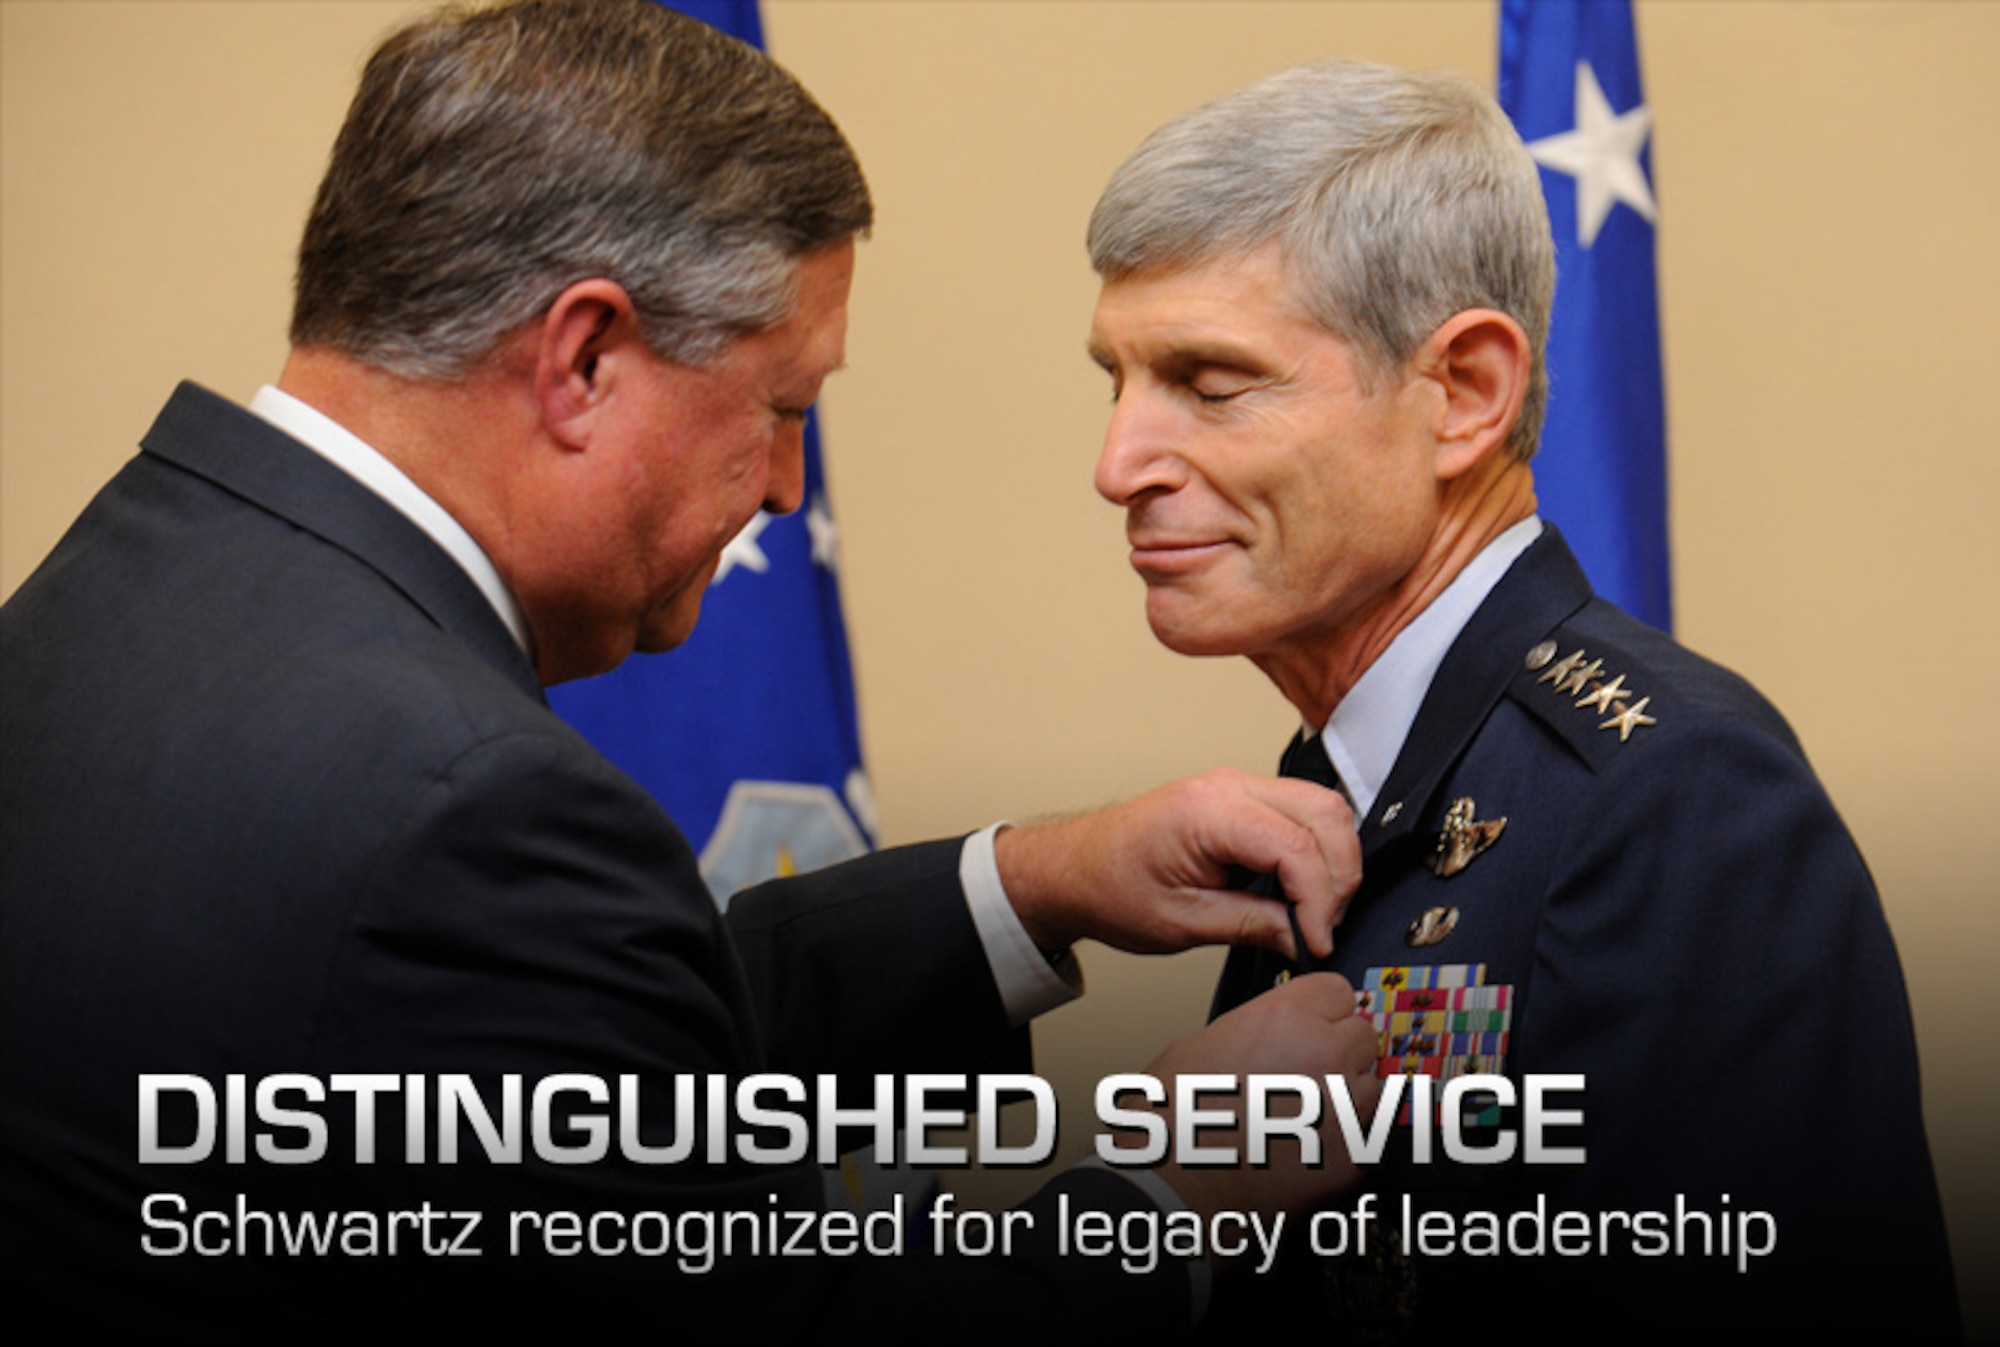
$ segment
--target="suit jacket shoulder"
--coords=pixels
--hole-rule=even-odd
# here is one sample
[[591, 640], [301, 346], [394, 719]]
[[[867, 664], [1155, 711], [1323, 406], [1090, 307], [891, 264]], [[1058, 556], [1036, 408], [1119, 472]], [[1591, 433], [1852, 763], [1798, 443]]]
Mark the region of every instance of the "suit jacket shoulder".
[[[656, 1258], [507, 1258], [502, 1229], [481, 1260], [144, 1257], [141, 1202], [164, 1189], [195, 1211], [227, 1211], [237, 1195], [273, 1210], [386, 1211], [432, 1202], [498, 1211], [669, 1212], [694, 1205], [816, 1209], [824, 1199], [819, 1173], [597, 1164], [209, 1164], [168, 1171], [135, 1163], [132, 1095], [142, 1072], [255, 1082], [284, 1072], [423, 1081], [465, 1075], [485, 1090], [570, 1072], [667, 1082], [790, 1068], [854, 1071], [1025, 1064], [1025, 1038], [1004, 1024], [944, 847], [868, 858], [834, 876], [796, 881], [744, 904], [733, 938], [700, 880], [689, 844], [656, 805], [547, 709], [527, 660], [474, 584], [407, 519], [302, 446], [210, 394], [183, 387], [123, 471], [0, 613], [0, 1068], [18, 1087], [0, 1092], [1, 1235], [9, 1263], [47, 1301], [165, 1334], [235, 1328], [263, 1337], [343, 1322], [342, 1311], [547, 1326], [650, 1319], [667, 1293], [675, 1316], [777, 1321], [907, 1299], [909, 1317], [949, 1318], [960, 1274], [875, 1260], [783, 1264], [785, 1295], [766, 1294], [758, 1260], [663, 1290]], [[382, 1140], [402, 1138], [399, 1094], [383, 1105]], [[670, 1112], [646, 1116], [642, 1136], [660, 1144], [676, 1124]], [[356, 1144], [353, 1118], [330, 1126], [330, 1155]], [[1016, 1299], [1019, 1283], [995, 1268], [989, 1282]], [[908, 976], [881, 975], [890, 944]]]

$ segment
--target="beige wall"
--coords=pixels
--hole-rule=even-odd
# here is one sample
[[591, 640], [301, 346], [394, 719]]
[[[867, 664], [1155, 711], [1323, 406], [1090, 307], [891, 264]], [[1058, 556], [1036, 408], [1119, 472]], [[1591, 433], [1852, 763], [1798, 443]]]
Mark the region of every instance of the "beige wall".
[[[1926, 1057], [1928, 1108], [1974, 1322], [2000, 1334], [2000, 1303], [1983, 1283], [1999, 1248], [2000, 1172], [1988, 1154], [2000, 1095], [2000, 1054], [1981, 1001], [2000, 962], [1999, 859], [1986, 805], [1999, 798], [2000, 451], [1983, 413], [1995, 383], [1983, 337], [2000, 285], [2000, 4], [1791, 2], [1640, 5], [1640, 32], [1656, 131], [1679, 624], [1686, 641], [1747, 673], [1788, 710], [1873, 862], [1904, 952]], [[1287, 63], [1327, 53], [1491, 75], [1492, 4], [766, 0], [770, 46], [820, 94], [858, 144], [879, 197], [880, 225], [862, 255], [849, 355], [823, 406], [868, 751], [892, 841], [1112, 798], [1217, 762], [1265, 768], [1290, 725], [1283, 705], [1246, 666], [1178, 660], [1150, 642], [1114, 513], [1089, 488], [1107, 389], [1080, 351], [1094, 288], [1080, 249], [1081, 224], [1102, 178], [1143, 132], [1172, 112]], [[406, 3], [0, 0], [0, 592], [11, 591], [124, 456], [178, 377], [246, 398], [282, 358], [290, 248], [363, 51]], [[1199, 1023], [1213, 958], [1145, 962], [1091, 954], [1092, 997], [1045, 1022], [1042, 1070], [1072, 1083], [1142, 1063], [1159, 1040]]]

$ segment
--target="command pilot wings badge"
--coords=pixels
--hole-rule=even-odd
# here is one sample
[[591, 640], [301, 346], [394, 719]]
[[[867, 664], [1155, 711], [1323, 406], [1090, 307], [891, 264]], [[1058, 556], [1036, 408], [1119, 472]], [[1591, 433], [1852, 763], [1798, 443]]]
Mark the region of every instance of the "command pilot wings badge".
[[1485, 821], [1475, 821], [1474, 816], [1475, 802], [1469, 797], [1461, 797], [1450, 806], [1435, 847], [1426, 863], [1433, 873], [1443, 878], [1449, 878], [1459, 873], [1475, 858], [1494, 844], [1506, 826], [1506, 817]]

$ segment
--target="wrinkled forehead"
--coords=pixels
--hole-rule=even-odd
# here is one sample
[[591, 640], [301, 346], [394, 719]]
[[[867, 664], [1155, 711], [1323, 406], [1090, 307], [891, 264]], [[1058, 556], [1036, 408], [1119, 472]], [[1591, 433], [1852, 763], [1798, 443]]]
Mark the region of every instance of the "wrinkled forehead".
[[1262, 342], [1281, 336], [1291, 341], [1342, 340], [1315, 320], [1301, 301], [1292, 270], [1279, 244], [1267, 243], [1250, 249], [1207, 253], [1196, 258], [1132, 270], [1102, 279], [1086, 349], [1099, 364], [1132, 358], [1143, 348], [1166, 346], [1196, 358], [1205, 353], [1223, 357], [1239, 350], [1245, 342]]

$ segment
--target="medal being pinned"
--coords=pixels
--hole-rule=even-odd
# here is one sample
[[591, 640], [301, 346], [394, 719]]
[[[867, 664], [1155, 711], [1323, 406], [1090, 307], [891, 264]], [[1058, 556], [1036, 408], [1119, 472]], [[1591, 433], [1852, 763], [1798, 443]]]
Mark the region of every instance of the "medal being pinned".
[[1449, 878], [1461, 872], [1471, 861], [1489, 848], [1498, 840], [1507, 823], [1505, 816], [1487, 822], [1474, 819], [1475, 802], [1469, 797], [1461, 797], [1450, 806], [1435, 847], [1425, 863], [1440, 878]]

